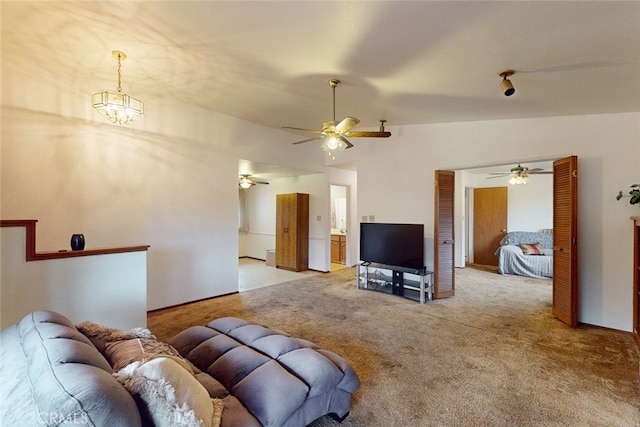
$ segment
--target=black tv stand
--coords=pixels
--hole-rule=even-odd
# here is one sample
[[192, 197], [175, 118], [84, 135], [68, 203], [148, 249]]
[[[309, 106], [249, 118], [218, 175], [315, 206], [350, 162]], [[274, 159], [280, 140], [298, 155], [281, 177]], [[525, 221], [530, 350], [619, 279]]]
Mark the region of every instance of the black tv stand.
[[432, 279], [433, 271], [428, 271], [425, 267], [418, 269], [409, 268], [369, 262], [364, 262], [357, 265], [357, 273], [356, 288], [376, 290], [416, 300], [423, 304], [427, 301], [433, 299], [433, 286]]

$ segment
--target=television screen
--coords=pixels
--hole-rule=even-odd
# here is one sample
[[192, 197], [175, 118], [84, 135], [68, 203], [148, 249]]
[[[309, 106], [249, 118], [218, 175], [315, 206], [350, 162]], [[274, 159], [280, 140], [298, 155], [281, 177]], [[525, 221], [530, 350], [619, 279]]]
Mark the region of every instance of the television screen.
[[361, 223], [360, 236], [360, 259], [365, 262], [371, 262], [414, 269], [418, 270], [424, 268], [424, 224], [418, 224], [365, 223]]

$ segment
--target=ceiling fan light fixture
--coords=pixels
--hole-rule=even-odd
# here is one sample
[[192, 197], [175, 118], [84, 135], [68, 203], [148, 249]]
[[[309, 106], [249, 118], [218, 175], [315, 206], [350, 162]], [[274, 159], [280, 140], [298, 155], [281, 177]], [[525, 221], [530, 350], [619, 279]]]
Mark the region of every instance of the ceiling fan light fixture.
[[527, 176], [517, 175], [518, 176], [513, 176], [509, 181], [510, 184], [513, 185], [520, 185], [527, 184], [528, 182], [528, 178]]
[[341, 151], [347, 149], [347, 144], [341, 139], [333, 135], [323, 141], [321, 147], [324, 151], [329, 152], [340, 150]]
[[241, 188], [246, 189], [250, 188], [253, 184], [246, 176], [242, 176], [240, 179], [239, 184]]
[[515, 89], [511, 81], [507, 78], [515, 74], [515, 70], [505, 70], [498, 73], [499, 76], [503, 78], [500, 84], [501, 89], [505, 96], [510, 96], [515, 93]]
[[118, 63], [117, 73], [118, 77], [118, 84], [116, 92], [107, 90], [92, 94], [92, 105], [95, 109], [108, 118], [109, 122], [121, 124], [127, 124], [134, 120], [144, 117], [144, 105], [142, 101], [128, 95], [122, 91], [121, 82], [121, 61], [126, 60], [126, 54], [119, 51], [112, 51], [112, 55], [117, 59]]

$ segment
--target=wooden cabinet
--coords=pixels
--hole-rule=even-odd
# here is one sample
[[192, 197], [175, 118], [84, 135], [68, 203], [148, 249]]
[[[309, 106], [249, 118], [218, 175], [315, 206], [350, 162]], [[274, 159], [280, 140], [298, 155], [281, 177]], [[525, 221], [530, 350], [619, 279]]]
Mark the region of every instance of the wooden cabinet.
[[346, 235], [331, 235], [331, 262], [345, 264], [346, 262]]
[[301, 193], [292, 193], [288, 194], [276, 194], [276, 267], [296, 271], [303, 271], [308, 269], [309, 225], [309, 195]]
[[633, 334], [639, 347], [640, 345], [640, 266], [640, 216], [635, 216], [631, 218], [634, 222], [634, 238], [633, 242], [634, 248], [633, 269]]

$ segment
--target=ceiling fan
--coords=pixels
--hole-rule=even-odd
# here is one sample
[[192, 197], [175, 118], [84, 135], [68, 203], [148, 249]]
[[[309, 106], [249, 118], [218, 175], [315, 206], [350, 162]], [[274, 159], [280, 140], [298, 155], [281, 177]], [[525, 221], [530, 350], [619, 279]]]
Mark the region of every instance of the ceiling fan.
[[254, 185], [259, 184], [269, 184], [269, 182], [256, 179], [252, 178], [250, 174], [243, 174], [239, 176], [239, 186], [244, 189], [247, 189]]
[[510, 184], [526, 184], [528, 181], [528, 176], [535, 174], [553, 174], [553, 171], [546, 171], [541, 168], [535, 168], [529, 169], [529, 168], [518, 163], [518, 166], [511, 168], [510, 172], [496, 173], [492, 173], [489, 175], [495, 175], [487, 178], [488, 179], [504, 177], [511, 175], [511, 179], [509, 181]]
[[351, 137], [358, 137], [387, 138], [392, 134], [384, 129], [384, 124], [387, 120], [380, 120], [380, 131], [352, 131], [351, 129], [357, 125], [360, 121], [356, 118], [348, 116], [343, 119], [339, 122], [335, 120], [335, 88], [341, 84], [340, 80], [330, 78], [328, 82], [333, 91], [333, 120], [323, 122], [320, 130], [316, 130], [285, 126], [282, 128], [315, 133], [319, 135], [314, 137], [295, 142], [292, 144], [299, 144], [320, 139], [325, 139], [321, 147], [325, 151], [332, 157], [332, 151], [337, 149], [344, 150], [353, 147], [353, 144], [346, 138]]

